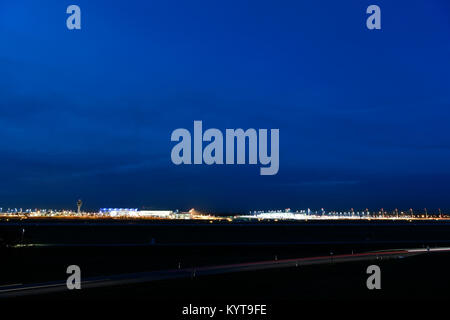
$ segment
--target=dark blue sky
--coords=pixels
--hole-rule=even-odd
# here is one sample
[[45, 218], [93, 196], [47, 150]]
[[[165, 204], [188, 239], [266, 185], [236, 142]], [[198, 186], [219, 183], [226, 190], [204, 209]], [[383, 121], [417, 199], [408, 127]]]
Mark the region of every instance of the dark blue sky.
[[[19, 0], [0, 2], [0, 207], [75, 207], [75, 200], [81, 196], [88, 208], [104, 207], [200, 208], [222, 211], [274, 208], [422, 208], [450, 208], [450, 135], [448, 126], [450, 117], [450, 2], [444, 0], [400, 1], [102, 1], [34, 1]], [[174, 166], [170, 159], [170, 133], [180, 126], [192, 130], [193, 120], [202, 120], [204, 128], [280, 128], [280, 170], [276, 176], [259, 176], [259, 166]], [[71, 4], [80, 5], [82, 12], [82, 31], [69, 31], [66, 27], [66, 7]], [[365, 26], [366, 9], [371, 3], [381, 6], [382, 30], [368, 31]]]

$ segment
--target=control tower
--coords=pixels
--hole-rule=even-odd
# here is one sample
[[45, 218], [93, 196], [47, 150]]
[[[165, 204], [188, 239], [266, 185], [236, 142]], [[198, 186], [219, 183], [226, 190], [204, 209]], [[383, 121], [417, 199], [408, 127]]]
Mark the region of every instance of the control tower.
[[77, 213], [80, 214], [81, 214], [81, 207], [83, 203], [81, 199], [80, 198], [77, 202]]

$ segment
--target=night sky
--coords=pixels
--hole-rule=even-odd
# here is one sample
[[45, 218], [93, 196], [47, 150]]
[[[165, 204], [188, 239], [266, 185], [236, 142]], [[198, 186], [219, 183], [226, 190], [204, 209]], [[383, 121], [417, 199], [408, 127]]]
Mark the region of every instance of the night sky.
[[[373, 209], [450, 208], [450, 2], [445, 0], [397, 1], [172, 1], [107, 1], [99, 0], [47, 1], [18, 0], [0, 2], [0, 207], [47, 208], [75, 208], [77, 198], [83, 199], [87, 210], [101, 207], [194, 208], [222, 212], [277, 208]], [[193, 120], [202, 120], [204, 128], [257, 128], [280, 128], [280, 169], [276, 176], [259, 176], [260, 165], [223, 166], [177, 166], [171, 163], [171, 132], [179, 127], [193, 130]], [[82, 30], [70, 32], [66, 27], [66, 7], [71, 4], [80, 5], [82, 13]], [[372, 3], [381, 6], [381, 30], [367, 30], [365, 9]]]

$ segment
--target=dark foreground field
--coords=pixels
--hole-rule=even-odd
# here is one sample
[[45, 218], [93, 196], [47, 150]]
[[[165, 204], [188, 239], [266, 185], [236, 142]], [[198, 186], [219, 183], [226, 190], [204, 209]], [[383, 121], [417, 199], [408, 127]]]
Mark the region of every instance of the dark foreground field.
[[[370, 261], [353, 261], [353, 256], [373, 250], [395, 250], [403, 248], [426, 248], [443, 247], [450, 243], [446, 238], [448, 225], [440, 225], [433, 235], [433, 224], [418, 226], [410, 224], [402, 225], [395, 234], [395, 226], [380, 227], [365, 224], [359, 228], [353, 224], [342, 229], [325, 225], [328, 232], [324, 237], [319, 236], [320, 226], [312, 225], [317, 239], [312, 232], [296, 233], [288, 228], [290, 236], [297, 234], [296, 241], [279, 243], [261, 241], [257, 243], [192, 243], [184, 245], [179, 243], [116, 243], [123, 236], [125, 240], [129, 232], [116, 233], [115, 243], [92, 244], [93, 236], [112, 235], [101, 228], [69, 226], [57, 229], [47, 226], [41, 230], [38, 225], [23, 238], [18, 237], [17, 231], [23, 226], [14, 226], [14, 233], [9, 225], [9, 233], [18, 241], [5, 244], [0, 248], [0, 285], [32, 286], [53, 281], [64, 282], [67, 277], [66, 268], [70, 265], [80, 265], [83, 280], [98, 277], [107, 278], [125, 274], [177, 269], [193, 269], [212, 266], [325, 256], [332, 257], [321, 264], [291, 266], [279, 268], [207, 275], [193, 273], [187, 277], [167, 280], [138, 281], [131, 284], [110, 285], [102, 287], [85, 287], [80, 290], [61, 290], [57, 292], [38, 292], [27, 296], [8, 297], [8, 301], [51, 301], [58, 300], [64, 302], [80, 301], [119, 300], [124, 303], [146, 300], [145, 305], [153, 310], [161, 309], [169, 318], [182, 315], [182, 307], [189, 305], [215, 305], [219, 307], [229, 304], [266, 304], [269, 312], [274, 315], [284, 311], [294, 312], [306, 305], [337, 302], [418, 300], [419, 301], [450, 300], [450, 252], [428, 252], [418, 255], [396, 255], [395, 259], [387, 259], [380, 257]], [[368, 266], [374, 264], [381, 268], [381, 290], [369, 290], [366, 285]], [[70, 239], [82, 239], [84, 228], [88, 228], [91, 238], [89, 243], [70, 243]], [[348, 254], [352, 259], [339, 262], [331, 258]], [[61, 230], [65, 230], [64, 243], [58, 244], [56, 235], [61, 235]], [[286, 239], [286, 235], [282, 235], [283, 227], [277, 227], [274, 234], [280, 233], [280, 239]], [[214, 233], [204, 233], [202, 240], [214, 239]], [[141, 225], [139, 239], [146, 233]], [[258, 239], [264, 239], [264, 233], [257, 232]], [[300, 225], [299, 231], [308, 230], [306, 225]], [[388, 236], [385, 241], [380, 241], [383, 234]], [[50, 243], [44, 243], [41, 239], [51, 239]], [[241, 226], [235, 226], [243, 234]], [[177, 238], [181, 239], [183, 235], [177, 234]]]
[[[170, 280], [126, 286], [119, 286], [51, 294], [41, 297], [47, 299], [134, 299], [158, 302], [171, 301], [181, 303], [209, 303], [232, 302], [249, 303], [257, 301], [270, 304], [271, 301], [287, 301], [342, 300], [407, 300], [411, 299], [424, 300], [450, 300], [450, 254], [431, 254], [426, 256], [420, 256], [395, 260], [379, 261], [375, 263], [360, 262], [301, 267], [293, 268], [246, 272], [211, 276], [200, 276], [187, 279]], [[381, 290], [368, 290], [366, 286], [366, 267], [374, 263], [381, 268]]]
[[[266, 304], [267, 315], [256, 317], [263, 319], [286, 319], [286, 315], [301, 315], [312, 309], [316, 315], [325, 314], [337, 308], [342, 312], [356, 312], [358, 306], [367, 306], [369, 310], [378, 311], [384, 306], [396, 305], [404, 310], [415, 306], [442, 305], [442, 302], [450, 300], [450, 273], [446, 270], [450, 269], [450, 254], [431, 254], [402, 259], [375, 262], [381, 269], [381, 290], [368, 290], [366, 286], [366, 267], [372, 263], [358, 262], [247, 272], [209, 276], [201, 276], [185, 279], [167, 280], [138, 284], [60, 292], [34, 296], [19, 297], [0, 301], [19, 305], [50, 303], [70, 307], [83, 308], [90, 305], [84, 303], [96, 301], [96, 306], [106, 307], [110, 311], [128, 309], [143, 309], [149, 315], [158, 315], [157, 319], [202, 319], [210, 317], [183, 316], [183, 308], [190, 305], [197, 306], [214, 306], [224, 311], [227, 305], [250, 304]], [[234, 319], [245, 319], [248, 317], [219, 314], [213, 318]]]

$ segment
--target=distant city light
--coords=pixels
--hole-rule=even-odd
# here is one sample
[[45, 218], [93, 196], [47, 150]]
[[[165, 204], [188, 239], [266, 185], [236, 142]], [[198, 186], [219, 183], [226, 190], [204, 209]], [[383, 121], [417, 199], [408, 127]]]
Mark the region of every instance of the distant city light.
[[96, 212], [84, 212], [77, 206], [77, 211], [67, 210], [43, 209], [25, 209], [9, 208], [5, 210], [0, 209], [0, 218], [25, 218], [88, 219], [162, 219], [171, 220], [175, 219], [194, 220], [218, 220], [230, 222], [235, 221], [251, 220], [264, 221], [290, 221], [327, 220], [408, 220], [446, 220], [450, 219], [449, 215], [445, 214], [439, 209], [434, 214], [426, 209], [422, 212], [415, 212], [411, 209], [403, 211], [396, 209], [389, 211], [382, 208], [376, 211], [369, 211], [367, 208], [363, 210], [355, 210], [352, 208], [348, 211], [327, 211], [323, 208], [315, 211], [309, 208], [295, 211], [289, 208], [281, 210], [274, 210], [252, 211], [247, 214], [221, 215], [215, 215], [211, 213], [204, 213], [192, 208], [187, 211], [169, 210], [150, 210], [134, 208], [101, 208]]

